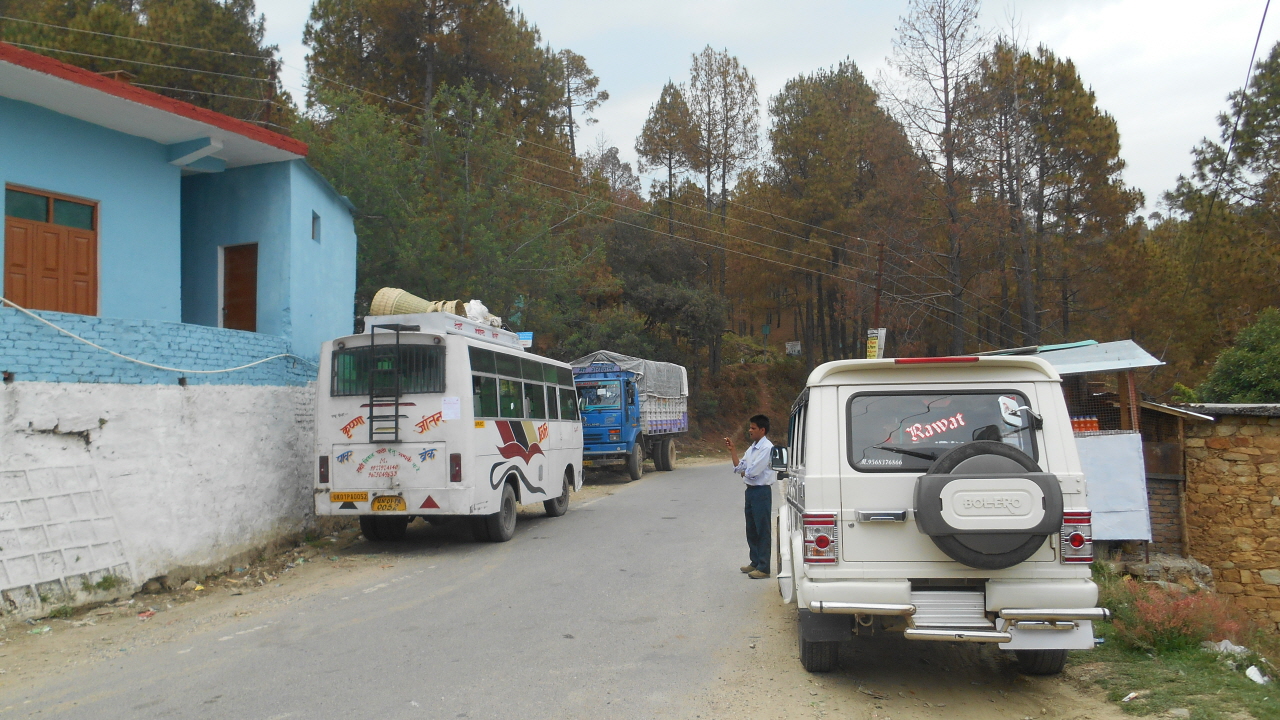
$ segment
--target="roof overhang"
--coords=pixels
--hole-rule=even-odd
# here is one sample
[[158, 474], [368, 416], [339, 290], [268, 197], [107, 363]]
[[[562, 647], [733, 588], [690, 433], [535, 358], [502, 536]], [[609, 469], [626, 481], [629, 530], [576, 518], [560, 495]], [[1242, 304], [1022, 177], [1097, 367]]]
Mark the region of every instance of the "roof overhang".
[[214, 172], [222, 169], [305, 158], [308, 149], [305, 143], [241, 120], [164, 96], [0, 41], [0, 95], [35, 105], [100, 126], [167, 146], [167, 161], [191, 171]]
[[1110, 372], [1160, 366], [1164, 363], [1148, 353], [1132, 340], [1099, 343], [1091, 341], [1054, 345], [1025, 347], [979, 353], [984, 356], [1032, 356], [1041, 358], [1053, 365], [1061, 376], [1103, 372]]

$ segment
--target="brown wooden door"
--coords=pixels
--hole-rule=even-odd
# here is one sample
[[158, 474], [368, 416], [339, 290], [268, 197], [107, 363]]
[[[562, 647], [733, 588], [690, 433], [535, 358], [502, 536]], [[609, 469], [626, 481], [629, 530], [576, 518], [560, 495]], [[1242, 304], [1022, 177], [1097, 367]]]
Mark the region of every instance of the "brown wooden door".
[[97, 315], [97, 233], [90, 231], [10, 217], [5, 217], [5, 296], [24, 308], [90, 315]]
[[223, 247], [223, 327], [228, 328], [256, 332], [256, 305], [258, 244], [235, 245]]

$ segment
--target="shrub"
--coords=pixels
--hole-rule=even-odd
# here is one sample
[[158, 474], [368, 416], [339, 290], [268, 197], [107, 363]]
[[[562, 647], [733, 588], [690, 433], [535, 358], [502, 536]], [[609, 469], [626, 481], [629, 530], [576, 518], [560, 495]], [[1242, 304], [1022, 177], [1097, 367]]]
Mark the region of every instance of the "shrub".
[[98, 590], [105, 591], [109, 591], [121, 586], [124, 584], [123, 579], [113, 575], [106, 575], [96, 582], [94, 585]]
[[1139, 582], [1129, 577], [1105, 579], [1100, 585], [1100, 602], [1113, 612], [1112, 626], [1115, 638], [1127, 646], [1147, 651], [1170, 652], [1195, 648], [1205, 640], [1216, 641], [1227, 639], [1238, 644], [1247, 644], [1256, 638], [1257, 632], [1245, 612], [1212, 593], [1203, 591], [1187, 593], [1168, 589], [1156, 584]]
[[56, 608], [49, 613], [49, 617], [54, 618], [67, 618], [72, 617], [75, 613], [74, 609], [69, 606], [61, 606]]

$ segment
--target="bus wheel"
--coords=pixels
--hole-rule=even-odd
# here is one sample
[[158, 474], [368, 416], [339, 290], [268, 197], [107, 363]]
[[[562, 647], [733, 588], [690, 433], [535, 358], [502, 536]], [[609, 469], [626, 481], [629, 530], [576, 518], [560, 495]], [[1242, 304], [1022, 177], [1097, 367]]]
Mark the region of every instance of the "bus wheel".
[[569, 497], [570, 487], [572, 480], [572, 469], [567, 469], [563, 482], [563, 486], [561, 495], [555, 499], [544, 501], [544, 507], [546, 515], [550, 517], [559, 517], [564, 515], [567, 511], [569, 503]]
[[360, 523], [362, 532], [368, 540], [375, 542], [398, 542], [404, 539], [406, 532], [407, 526], [411, 518], [407, 516], [360, 516]]
[[473, 537], [477, 541], [489, 541], [488, 524], [488, 516], [473, 516], [468, 518], [469, 523]]
[[365, 539], [371, 542], [378, 542], [382, 540], [380, 532], [380, 525], [378, 517], [369, 515], [363, 515], [359, 517], [359, 522], [362, 534], [364, 535]]
[[501, 497], [500, 508], [498, 512], [486, 517], [489, 539], [493, 542], [506, 542], [514, 535], [517, 519], [517, 503], [514, 488], [509, 484], [504, 484]]
[[633, 449], [626, 462], [626, 470], [632, 482], [640, 479], [643, 473], [643, 444], [638, 441], [633, 444]]

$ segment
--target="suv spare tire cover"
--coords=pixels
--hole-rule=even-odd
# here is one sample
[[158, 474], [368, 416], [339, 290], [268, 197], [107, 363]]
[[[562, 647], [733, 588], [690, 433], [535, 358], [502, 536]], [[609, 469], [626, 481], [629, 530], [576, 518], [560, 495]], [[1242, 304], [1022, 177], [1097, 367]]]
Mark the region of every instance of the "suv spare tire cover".
[[917, 482], [915, 493], [915, 517], [917, 525], [949, 557], [970, 567], [993, 570], [1011, 567], [1028, 559], [1061, 527], [1063, 502], [1060, 484], [1056, 476], [1042, 472], [1033, 459], [1013, 446], [997, 441], [973, 441], [944, 453]]

